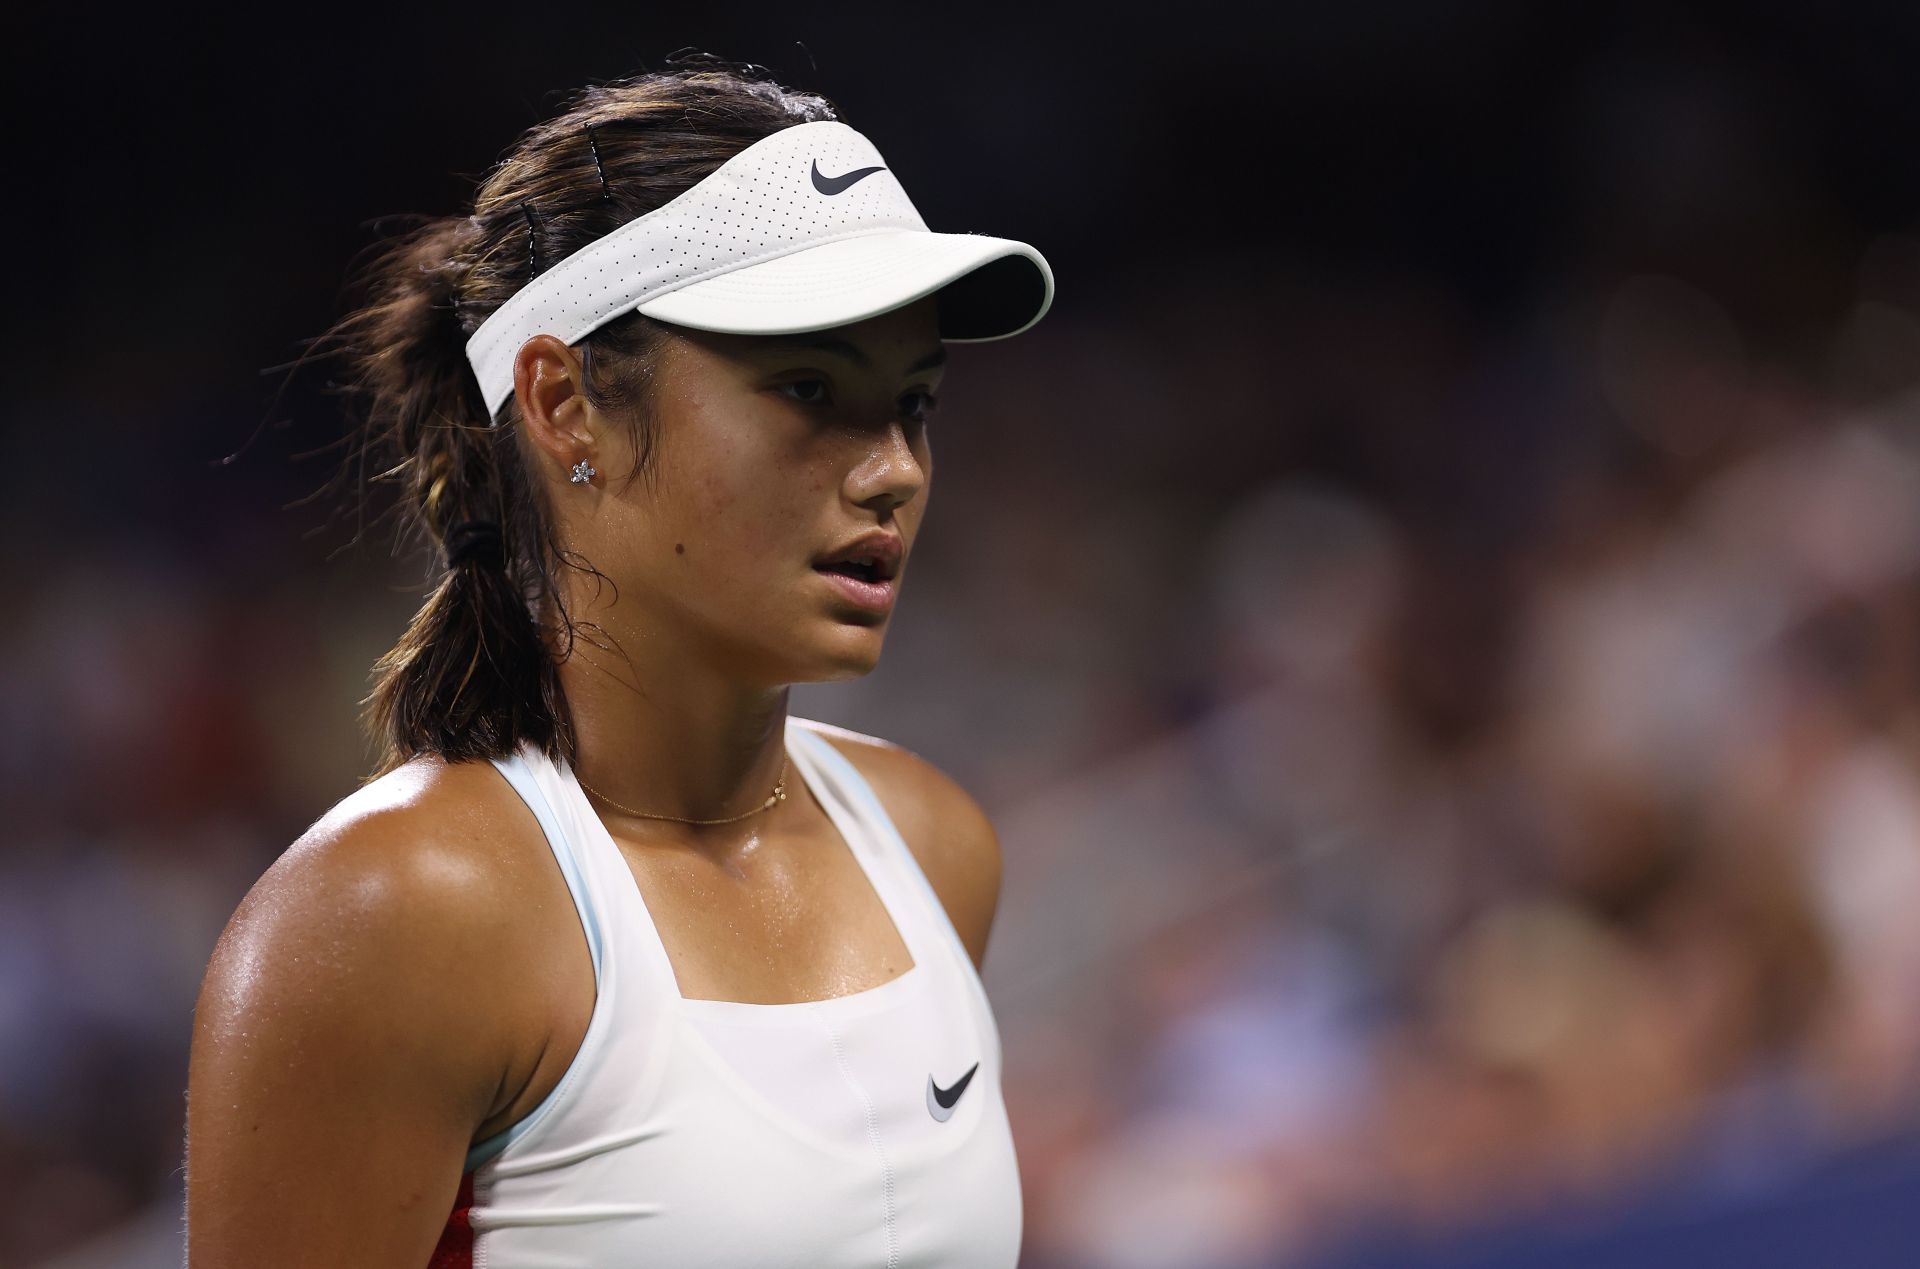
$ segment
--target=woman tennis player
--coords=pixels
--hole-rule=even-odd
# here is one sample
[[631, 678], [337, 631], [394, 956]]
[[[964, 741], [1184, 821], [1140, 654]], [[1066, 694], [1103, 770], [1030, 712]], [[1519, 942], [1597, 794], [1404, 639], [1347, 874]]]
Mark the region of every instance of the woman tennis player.
[[592, 87], [519, 141], [478, 189], [473, 214], [424, 223], [375, 258], [368, 301], [332, 332], [362, 394], [370, 450], [406, 492], [404, 511], [444, 554], [446, 572], [378, 673], [366, 716], [386, 754], [378, 774], [319, 819], [256, 883], [218, 941], [198, 1003], [188, 1099], [187, 1234], [194, 1269], [281, 1267], [1012, 1266], [1023, 1220], [995, 1024], [977, 974], [998, 898], [1000, 850], [988, 819], [956, 783], [904, 748], [787, 713], [789, 684], [854, 678], [875, 667], [930, 495], [929, 424], [947, 341], [995, 340], [1031, 327], [1052, 302], [1052, 275], [1038, 251], [1009, 239], [929, 232], [884, 158], [821, 99], [710, 64]]

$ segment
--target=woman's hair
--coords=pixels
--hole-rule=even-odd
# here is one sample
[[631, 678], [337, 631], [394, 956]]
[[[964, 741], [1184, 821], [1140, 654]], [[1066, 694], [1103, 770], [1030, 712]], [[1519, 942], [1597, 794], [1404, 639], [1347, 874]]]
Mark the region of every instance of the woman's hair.
[[[574, 251], [680, 195], [744, 148], [788, 126], [838, 117], [830, 102], [754, 77], [755, 68], [700, 56], [695, 62], [582, 89], [556, 116], [529, 129], [478, 186], [472, 214], [429, 218], [376, 248], [354, 280], [362, 303], [314, 343], [324, 355], [338, 356], [346, 371], [333, 387], [352, 401], [361, 427], [348, 464], [399, 486], [400, 536], [439, 549], [454, 526], [472, 519], [499, 523], [503, 561], [467, 560], [445, 570], [396, 645], [375, 663], [373, 692], [363, 701], [362, 724], [381, 752], [374, 778], [427, 751], [451, 761], [505, 755], [531, 740], [556, 759], [575, 760], [571, 714], [556, 668], [577, 633], [556, 584], [562, 566], [604, 577], [556, 544], [545, 491], [510, 397], [490, 421], [464, 347], [477, 326], [530, 280]], [[648, 473], [654, 438], [646, 388], [664, 328], [632, 312], [579, 340], [588, 400], [627, 421], [638, 460], [628, 478]]]

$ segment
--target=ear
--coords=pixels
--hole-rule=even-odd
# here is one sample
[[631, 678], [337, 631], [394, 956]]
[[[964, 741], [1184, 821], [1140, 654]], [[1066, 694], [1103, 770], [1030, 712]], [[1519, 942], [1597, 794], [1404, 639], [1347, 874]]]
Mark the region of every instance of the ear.
[[531, 441], [562, 468], [570, 468], [580, 459], [591, 455], [596, 439], [591, 428], [592, 409], [584, 394], [584, 376], [578, 353], [554, 335], [542, 334], [529, 338], [519, 349], [513, 362], [515, 394], [519, 404], [523, 429]]

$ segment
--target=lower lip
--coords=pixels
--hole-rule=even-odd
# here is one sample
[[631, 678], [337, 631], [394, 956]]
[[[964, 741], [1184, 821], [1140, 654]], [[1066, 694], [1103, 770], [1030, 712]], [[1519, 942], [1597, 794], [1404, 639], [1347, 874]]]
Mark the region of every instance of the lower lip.
[[896, 579], [873, 582], [865, 581], [845, 574], [815, 569], [832, 584], [837, 593], [851, 604], [870, 612], [883, 613], [890, 609], [894, 601]]

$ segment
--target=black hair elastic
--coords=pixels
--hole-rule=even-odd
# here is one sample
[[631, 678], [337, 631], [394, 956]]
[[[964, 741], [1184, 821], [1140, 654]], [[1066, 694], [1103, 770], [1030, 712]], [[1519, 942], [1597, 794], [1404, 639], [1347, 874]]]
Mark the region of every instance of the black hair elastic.
[[453, 526], [445, 536], [444, 543], [449, 571], [471, 561], [489, 568], [503, 568], [505, 560], [501, 530], [497, 522], [483, 518], [461, 522]]
[[602, 199], [606, 202], [613, 202], [609, 184], [605, 173], [594, 130], [594, 125], [586, 124], [584, 128], [596, 170], [602, 189]]

